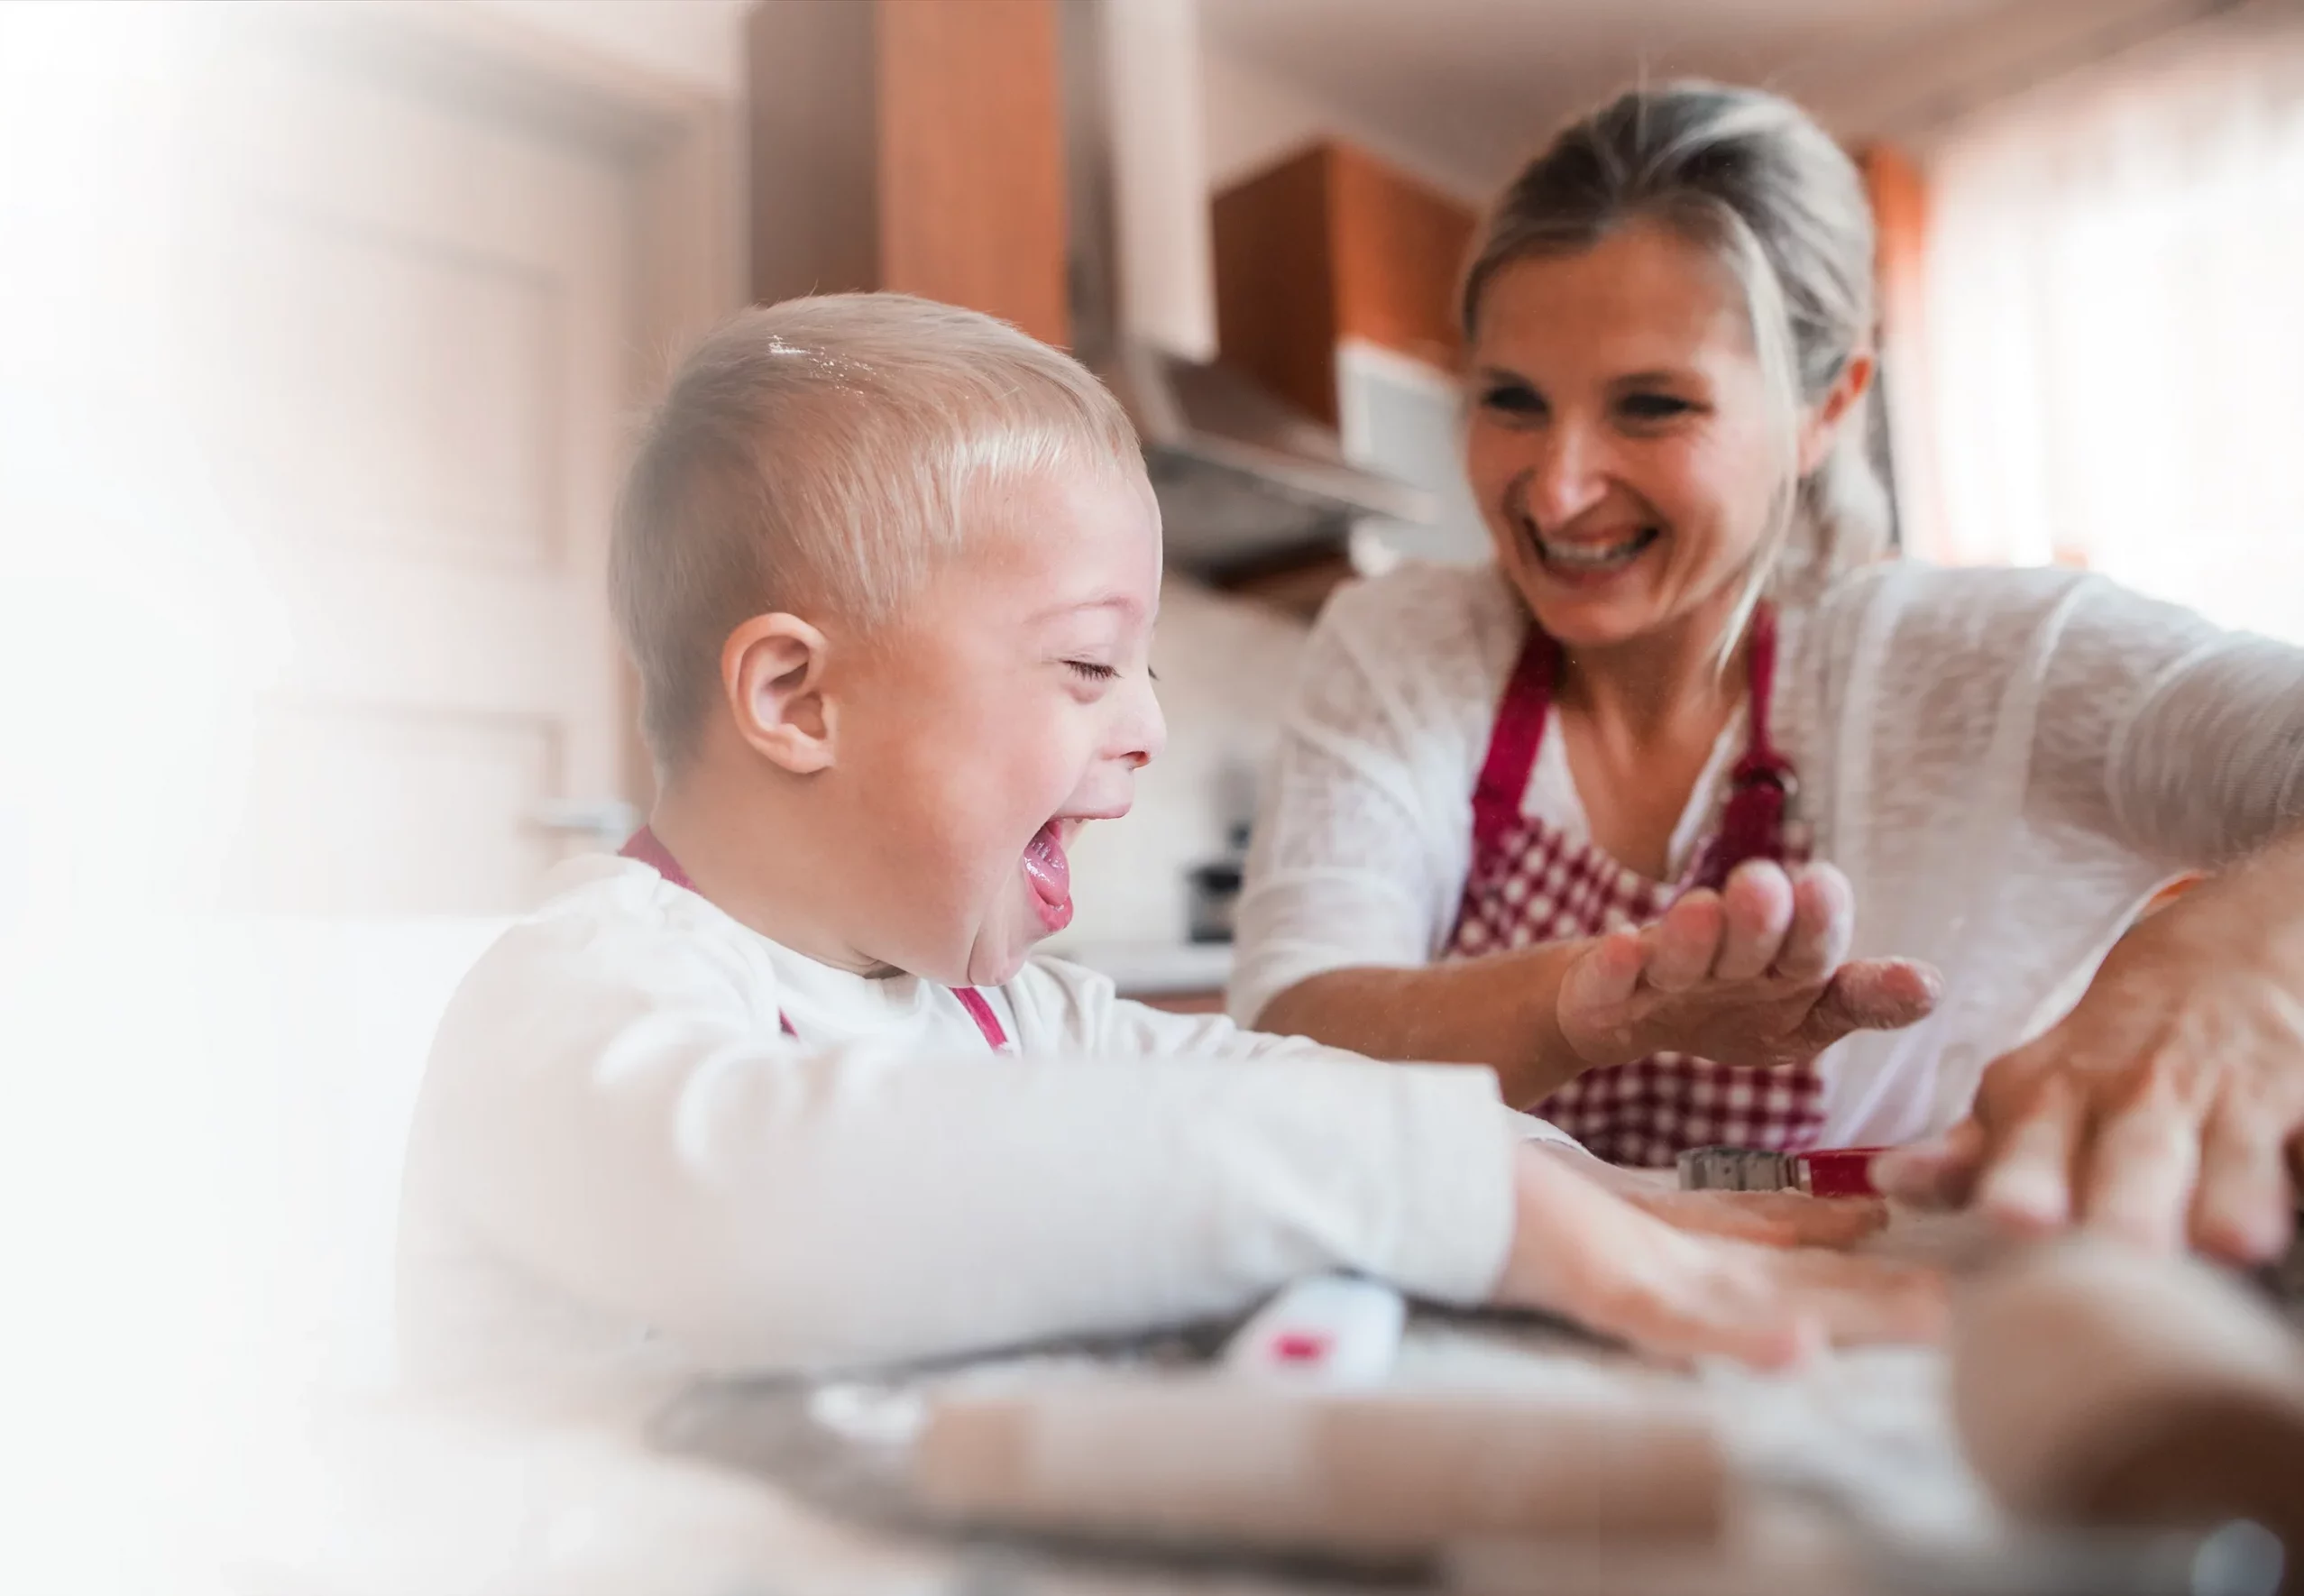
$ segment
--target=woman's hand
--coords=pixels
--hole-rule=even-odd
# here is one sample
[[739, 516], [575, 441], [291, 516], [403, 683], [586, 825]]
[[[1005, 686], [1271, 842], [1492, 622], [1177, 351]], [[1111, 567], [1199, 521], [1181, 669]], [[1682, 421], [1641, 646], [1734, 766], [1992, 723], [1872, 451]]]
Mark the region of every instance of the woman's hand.
[[1898, 959], [1845, 962], [1854, 930], [1853, 894], [1843, 874], [1828, 864], [1785, 867], [1758, 860], [1737, 867], [1721, 892], [1692, 891], [1648, 928], [1615, 932], [1598, 940], [1568, 968], [1560, 986], [1556, 1019], [1563, 1040], [1590, 1067], [1620, 1064], [1659, 1051], [1684, 1051], [1730, 1065], [1776, 1067], [1804, 1063], [1854, 1030], [1902, 1028], [1926, 1016], [1940, 995], [1940, 977], [1926, 965]]
[[[1524, 1143], [1516, 1151], [1517, 1221], [1510, 1253], [1492, 1297], [1498, 1304], [1557, 1312], [1653, 1355], [1674, 1359], [1717, 1353], [1763, 1368], [1787, 1366], [1826, 1344], [1933, 1340], [1941, 1332], [1946, 1309], [1942, 1278], [1932, 1270], [1828, 1251], [1767, 1246], [1683, 1229], [1610, 1190], [1587, 1169], [1588, 1154], [1538, 1143]], [[1715, 1202], [1709, 1212], [1731, 1211]]]
[[2132, 931], [2110, 953], [2082, 1000], [2059, 1025], [1987, 1068], [1969, 1116], [1936, 1142], [1876, 1160], [1873, 1177], [1895, 1197], [1953, 1206], [1972, 1201], [2013, 1230], [2037, 1234], [2077, 1221], [2160, 1252], [2189, 1243], [2238, 1263], [2275, 1258], [2290, 1238], [2304, 1167], [2304, 837], [2293, 837], [2250, 865], [2198, 886]]

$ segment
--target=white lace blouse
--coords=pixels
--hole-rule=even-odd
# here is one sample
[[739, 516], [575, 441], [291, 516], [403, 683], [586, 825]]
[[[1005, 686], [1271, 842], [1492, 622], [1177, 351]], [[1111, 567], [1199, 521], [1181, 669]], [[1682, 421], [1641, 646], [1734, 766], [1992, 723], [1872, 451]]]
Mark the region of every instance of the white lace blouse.
[[[2169, 877], [2250, 851], [2304, 816], [2304, 649], [2218, 629], [2192, 613], [2069, 570], [1940, 569], [1899, 562], [1866, 568], [1782, 615], [1774, 732], [1800, 777], [1793, 815], [1856, 890], [1858, 956], [1917, 957], [1944, 972], [1947, 994], [1936, 1015], [1905, 1032], [1851, 1036], [1824, 1058], [1826, 1146], [1903, 1142], [1947, 1126], [1964, 1113], [1984, 1064], [2060, 1016], [2144, 900]], [[1414, 565], [1338, 594], [1312, 636], [1262, 808], [1241, 910], [1232, 1011], [1245, 1023], [1294, 983], [1336, 968], [1419, 966], [1436, 957], [1451, 933], [1470, 862], [1473, 792], [1502, 684], [1523, 639], [1523, 611], [1497, 570]], [[1586, 825], [1559, 737], [1546, 736], [1523, 810], [1579, 835]], [[1727, 727], [1673, 840], [1675, 873], [1712, 824], [1744, 728]]]

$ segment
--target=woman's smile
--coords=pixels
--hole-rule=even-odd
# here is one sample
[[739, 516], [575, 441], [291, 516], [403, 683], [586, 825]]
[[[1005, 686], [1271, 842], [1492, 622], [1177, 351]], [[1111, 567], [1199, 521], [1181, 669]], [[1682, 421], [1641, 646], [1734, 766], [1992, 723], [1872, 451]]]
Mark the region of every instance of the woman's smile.
[[1548, 537], [1538, 530], [1533, 519], [1523, 514], [1517, 518], [1524, 538], [1538, 562], [1553, 579], [1580, 588], [1594, 587], [1624, 573], [1663, 541], [1663, 528], [1653, 525], [1621, 526], [1595, 532]]

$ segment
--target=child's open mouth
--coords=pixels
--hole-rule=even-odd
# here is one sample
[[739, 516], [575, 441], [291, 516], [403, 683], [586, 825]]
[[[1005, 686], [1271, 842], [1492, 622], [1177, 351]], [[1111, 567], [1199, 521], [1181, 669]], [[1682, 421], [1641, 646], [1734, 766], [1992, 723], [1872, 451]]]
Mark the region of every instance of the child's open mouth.
[[1034, 904], [1050, 933], [1062, 931], [1073, 918], [1069, 861], [1065, 853], [1059, 821], [1051, 820], [1034, 836], [1023, 853], [1023, 868], [1033, 896]]

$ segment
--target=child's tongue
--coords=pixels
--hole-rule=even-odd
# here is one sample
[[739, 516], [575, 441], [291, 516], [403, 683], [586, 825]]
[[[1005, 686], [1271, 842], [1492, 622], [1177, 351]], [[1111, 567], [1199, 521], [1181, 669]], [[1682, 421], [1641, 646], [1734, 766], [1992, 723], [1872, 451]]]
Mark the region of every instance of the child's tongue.
[[1051, 931], [1062, 929], [1072, 918], [1069, 863], [1058, 835], [1056, 821], [1051, 821], [1035, 835], [1023, 854], [1023, 868], [1037, 899], [1044, 920]]

